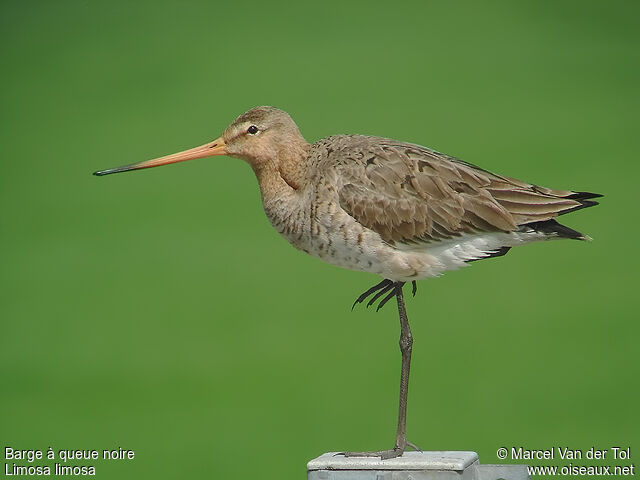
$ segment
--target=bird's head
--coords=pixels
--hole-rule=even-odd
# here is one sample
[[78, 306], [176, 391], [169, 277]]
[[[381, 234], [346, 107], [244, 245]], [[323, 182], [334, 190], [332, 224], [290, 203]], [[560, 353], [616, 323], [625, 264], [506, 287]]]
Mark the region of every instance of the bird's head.
[[148, 168], [200, 158], [221, 155], [226, 155], [243, 159], [250, 163], [254, 169], [259, 169], [271, 163], [275, 163], [281, 154], [303, 153], [308, 145], [300, 133], [296, 124], [286, 112], [273, 107], [261, 106], [252, 109], [239, 116], [224, 132], [218, 139], [200, 146], [174, 154], [154, 159], [95, 172], [94, 175], [100, 176], [115, 173]]
[[306, 146], [306, 142], [301, 135], [297, 126], [290, 116], [286, 112], [273, 107], [264, 106], [254, 108], [241, 115], [226, 129], [221, 137], [226, 146], [226, 155], [241, 158], [247, 161], [254, 167], [259, 167], [274, 161], [285, 152], [295, 151]]

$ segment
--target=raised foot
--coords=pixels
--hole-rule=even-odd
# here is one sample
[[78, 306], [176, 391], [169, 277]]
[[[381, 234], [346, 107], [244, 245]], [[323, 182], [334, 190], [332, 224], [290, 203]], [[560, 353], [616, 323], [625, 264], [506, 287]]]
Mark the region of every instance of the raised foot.
[[388, 279], [386, 279], [367, 290], [358, 297], [352, 306], [352, 311], [356, 305], [365, 301], [370, 296], [374, 294], [367, 304], [366, 303], [367, 308], [372, 305], [381, 297], [386, 294], [379, 303], [376, 309], [378, 311], [392, 298], [398, 295], [398, 291], [401, 293], [403, 282], [394, 282]]

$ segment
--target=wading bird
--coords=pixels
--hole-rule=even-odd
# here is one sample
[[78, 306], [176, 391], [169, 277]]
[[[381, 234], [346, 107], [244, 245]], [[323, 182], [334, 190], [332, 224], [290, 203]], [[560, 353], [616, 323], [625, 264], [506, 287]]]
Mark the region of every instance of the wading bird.
[[406, 427], [407, 394], [412, 346], [412, 336], [403, 300], [403, 284], [411, 282], [415, 296], [416, 280], [432, 277], [474, 261], [505, 255], [511, 247], [535, 241], [561, 238], [588, 240], [588, 236], [558, 223], [554, 217], [597, 204], [593, 199], [602, 195], [585, 192], [549, 189], [493, 173], [452, 157], [421, 146], [379, 137], [359, 135], [335, 135], [310, 144], [301, 135], [297, 126], [287, 112], [271, 107], [255, 107], [239, 116], [218, 139], [195, 148], [156, 159], [95, 172], [98, 176], [147, 168], [220, 154], [240, 158], [249, 163], [258, 179], [264, 210], [273, 227], [298, 249], [338, 266], [379, 275], [384, 279], [360, 295], [353, 305], [367, 301], [367, 307], [378, 301], [378, 310], [392, 298], [396, 298], [401, 327], [400, 346], [402, 359], [398, 422], [395, 445], [392, 449], [373, 452], [346, 452], [352, 456], [378, 456], [384, 459], [402, 455], [407, 446]]

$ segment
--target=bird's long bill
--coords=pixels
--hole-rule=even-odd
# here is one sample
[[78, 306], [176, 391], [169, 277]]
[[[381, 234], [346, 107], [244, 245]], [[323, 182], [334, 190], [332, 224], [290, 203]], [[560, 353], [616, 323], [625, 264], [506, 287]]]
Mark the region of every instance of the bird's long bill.
[[187, 150], [170, 155], [154, 159], [104, 170], [94, 172], [94, 175], [100, 176], [128, 171], [148, 168], [170, 164], [194, 159], [226, 154], [226, 145], [221, 136], [212, 142]]

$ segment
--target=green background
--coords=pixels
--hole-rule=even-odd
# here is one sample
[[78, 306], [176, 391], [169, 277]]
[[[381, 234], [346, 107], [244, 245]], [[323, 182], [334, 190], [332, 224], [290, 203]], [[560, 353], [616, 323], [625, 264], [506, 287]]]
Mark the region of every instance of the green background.
[[289, 111], [309, 141], [337, 133], [370, 133], [427, 145], [499, 173], [551, 187], [605, 193], [601, 206], [564, 217], [565, 223], [592, 236], [595, 242], [548, 242], [515, 249], [509, 255], [420, 283], [418, 296], [407, 303], [415, 338], [407, 436], [424, 449], [477, 450], [483, 463], [495, 463], [498, 446], [597, 448], [628, 446], [640, 456], [637, 246], [638, 121], [640, 72], [639, 3], [570, 1], [520, 2], [247, 2], [3, 1], [0, 5], [2, 130], [0, 316], [0, 444], [17, 448], [129, 448], [137, 452], [132, 462], [94, 462], [99, 478], [235, 477], [234, 472], [263, 471], [261, 478], [304, 478], [306, 461], [326, 451], [391, 448], [395, 431], [399, 364], [397, 311], [391, 306], [378, 313], [350, 306], [357, 295], [379, 279], [329, 266], [290, 247], [267, 223], [252, 170], [240, 160], [220, 157], [105, 178], [91, 177], [92, 171], [171, 153], [215, 139], [238, 114], [256, 105], [274, 105]]

